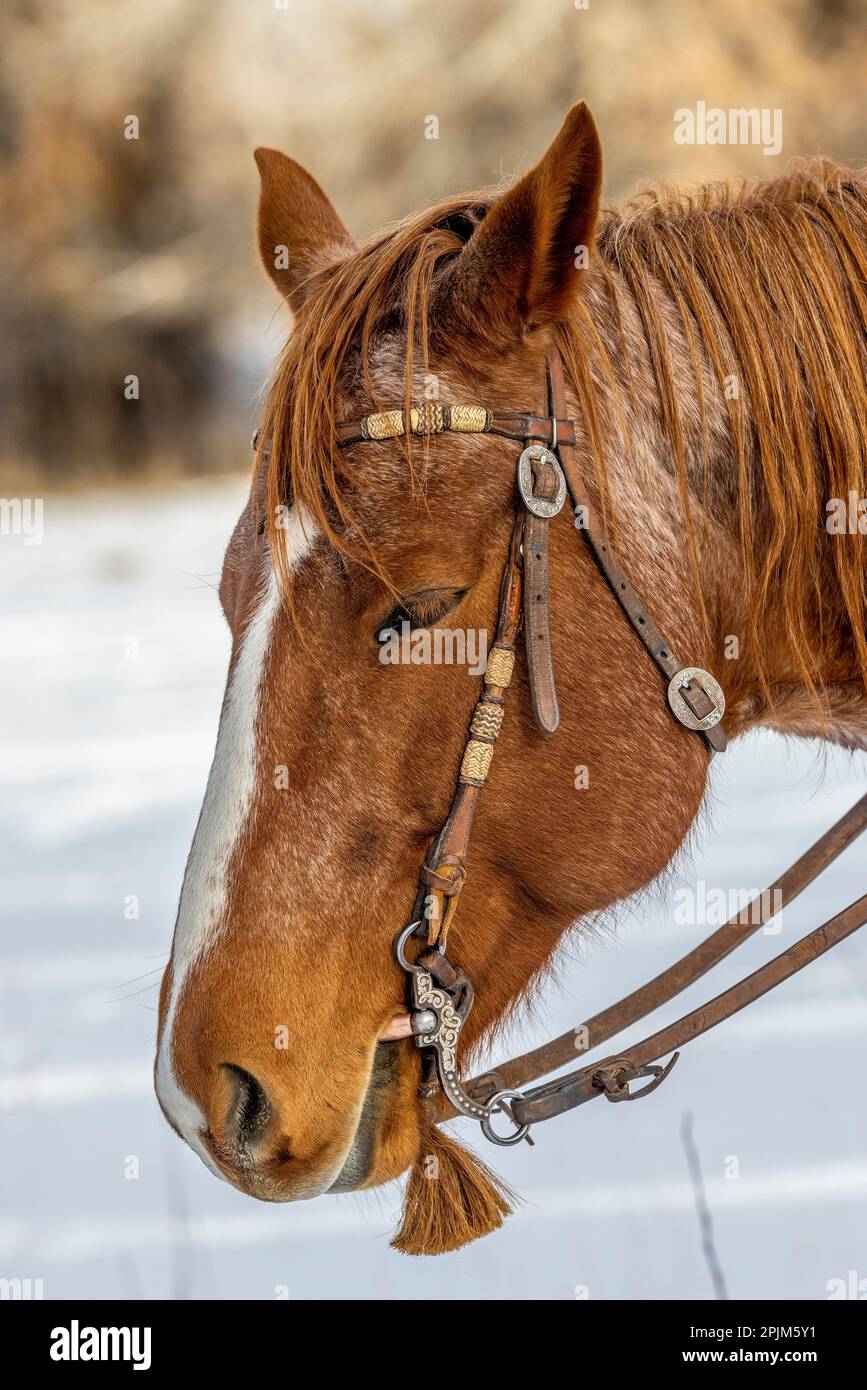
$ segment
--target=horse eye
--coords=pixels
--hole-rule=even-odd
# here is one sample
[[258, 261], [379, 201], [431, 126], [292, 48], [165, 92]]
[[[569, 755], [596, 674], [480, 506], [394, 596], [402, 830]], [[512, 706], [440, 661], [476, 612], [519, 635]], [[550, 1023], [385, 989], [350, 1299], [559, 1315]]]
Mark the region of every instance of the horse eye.
[[394, 631], [400, 632], [404, 623], [408, 623], [412, 630], [429, 628], [437, 623], [459, 604], [468, 591], [463, 590], [432, 591], [426, 592], [407, 598], [393, 609], [385, 620], [377, 626], [375, 637], [381, 644]]

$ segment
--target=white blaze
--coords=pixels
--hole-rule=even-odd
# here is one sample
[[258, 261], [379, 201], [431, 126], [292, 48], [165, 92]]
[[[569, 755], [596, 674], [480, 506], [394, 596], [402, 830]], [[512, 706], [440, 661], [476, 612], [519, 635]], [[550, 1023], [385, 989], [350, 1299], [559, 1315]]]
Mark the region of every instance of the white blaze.
[[[280, 599], [279, 583], [272, 568], [264, 592], [243, 637], [226, 695], [204, 801], [186, 866], [174, 936], [170, 994], [157, 1057], [156, 1091], [163, 1108], [184, 1137], [212, 1171], [220, 1175], [198, 1136], [206, 1121], [197, 1104], [179, 1087], [172, 1065], [171, 1044], [178, 1007], [190, 969], [217, 938], [224, 924], [229, 885], [228, 870], [237, 841], [249, 815], [256, 789], [256, 726], [261, 694], [262, 675]], [[310, 549], [315, 531], [309, 520], [304, 531], [296, 509], [289, 516], [284, 534], [288, 563], [294, 567]]]

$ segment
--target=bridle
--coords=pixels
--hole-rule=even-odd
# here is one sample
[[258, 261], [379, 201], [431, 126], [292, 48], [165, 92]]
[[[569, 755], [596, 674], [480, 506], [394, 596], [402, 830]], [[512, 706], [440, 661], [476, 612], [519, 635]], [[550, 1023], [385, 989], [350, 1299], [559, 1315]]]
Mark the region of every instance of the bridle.
[[[723, 691], [709, 671], [684, 663], [649, 614], [599, 526], [577, 462], [575, 421], [569, 419], [562, 359], [556, 349], [547, 356], [548, 415], [490, 411], [481, 405], [426, 403], [409, 411], [392, 410], [337, 424], [339, 446], [445, 433], [492, 434], [523, 443], [518, 463], [515, 518], [501, 584], [495, 638], [488, 655], [482, 690], [473, 712], [451, 809], [422, 863], [412, 918], [395, 939], [395, 957], [407, 975], [412, 1032], [423, 1057], [421, 1093], [428, 1118], [436, 1124], [459, 1114], [478, 1120], [487, 1139], [506, 1146], [528, 1138], [531, 1126], [604, 1094], [611, 1101], [633, 1100], [653, 1092], [669, 1074], [682, 1047], [789, 977], [867, 922], [867, 894], [735, 986], [631, 1048], [529, 1090], [518, 1089], [574, 1061], [576, 1054], [598, 1046], [685, 989], [776, 915], [867, 827], [867, 794], [770, 887], [692, 951], [646, 985], [564, 1035], [464, 1083], [460, 1078], [457, 1059], [461, 1031], [473, 1002], [473, 988], [465, 972], [446, 958], [447, 936], [467, 877], [473, 820], [500, 732], [522, 624], [534, 717], [541, 734], [552, 736], [560, 725], [549, 618], [548, 527], [570, 497], [575, 525], [627, 619], [667, 683], [667, 704], [675, 720], [704, 739], [710, 756], [725, 749]], [[504, 1113], [515, 1128], [504, 1136], [492, 1127], [496, 1113]], [[413, 960], [405, 953], [410, 939], [427, 938]], [[640, 1078], [648, 1083], [634, 1092], [629, 1085]], [[672, 1052], [665, 1067], [658, 1061]]]

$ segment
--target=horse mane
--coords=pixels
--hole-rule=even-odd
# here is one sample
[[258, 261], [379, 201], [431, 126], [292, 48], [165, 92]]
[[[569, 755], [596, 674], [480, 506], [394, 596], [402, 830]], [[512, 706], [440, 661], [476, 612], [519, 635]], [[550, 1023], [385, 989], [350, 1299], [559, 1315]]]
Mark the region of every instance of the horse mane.
[[[867, 596], [861, 547], [824, 529], [826, 501], [865, 496], [867, 483], [867, 175], [824, 158], [796, 162], [776, 180], [704, 185], [688, 193], [660, 186], [601, 216], [592, 273], [607, 293], [621, 342], [608, 343], [591, 315], [591, 296], [584, 295], [558, 336], [583, 414], [593, 465], [603, 488], [610, 444], [598, 404], [600, 378], [621, 422], [628, 418], [630, 383], [624, 384], [623, 302], [626, 295], [639, 316], [682, 505], [694, 575], [700, 578], [693, 513], [707, 499], [709, 407], [723, 397], [735, 465], [740, 554], [749, 598], [750, 647], [767, 697], [762, 657], [769, 597], [783, 620], [792, 667], [815, 697], [824, 659], [853, 646], [867, 685]], [[338, 389], [362, 390], [381, 409], [370, 374], [370, 346], [382, 329], [404, 332], [407, 346], [404, 394], [407, 409], [418, 364], [426, 371], [437, 270], [460, 250], [495, 194], [489, 191], [450, 199], [385, 230], [348, 259], [311, 277], [307, 305], [286, 345], [266, 402], [263, 436], [273, 439], [267, 486], [272, 549], [278, 571], [289, 588], [273, 518], [290, 495], [334, 544], [384, 576], [373, 544], [357, 523], [346, 500], [352, 460], [335, 446]], [[666, 317], [673, 309], [690, 362], [690, 403], [686, 407]], [[700, 487], [687, 433], [693, 398], [697, 407], [705, 487]], [[722, 382], [735, 379], [738, 394], [723, 393]]]

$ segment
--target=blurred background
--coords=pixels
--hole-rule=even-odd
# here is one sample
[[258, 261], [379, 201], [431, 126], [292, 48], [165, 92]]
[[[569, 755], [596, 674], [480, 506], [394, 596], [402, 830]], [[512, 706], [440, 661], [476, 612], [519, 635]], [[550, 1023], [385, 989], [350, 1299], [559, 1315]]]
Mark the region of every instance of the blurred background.
[[[696, 1044], [649, 1106], [593, 1108], [550, 1125], [533, 1150], [496, 1151], [493, 1162], [527, 1197], [525, 1208], [495, 1237], [439, 1262], [411, 1261], [387, 1249], [400, 1191], [273, 1208], [258, 1206], [215, 1181], [163, 1123], [150, 1088], [157, 982], [169, 948], [177, 896], [214, 743], [229, 643], [214, 592], [224, 545], [243, 502], [258, 393], [287, 326], [254, 254], [255, 144], [277, 145], [311, 168], [357, 237], [449, 192], [510, 178], [539, 158], [573, 99], [586, 97], [602, 130], [610, 201], [659, 176], [680, 181], [779, 171], [794, 154], [825, 153], [860, 164], [867, 160], [867, 27], [862, 0], [588, 0], [219, 0], [6, 0], [0, 23], [0, 494], [45, 504], [40, 540], [5, 525], [1, 539], [0, 847], [0, 1277], [41, 1280], [44, 1296], [260, 1298], [712, 1298], [719, 1292], [704, 1258], [682, 1126], [689, 1108], [722, 1270], [731, 1296], [824, 1298], [837, 1278], [856, 1290], [867, 1277], [867, 1124], [859, 1079], [867, 1062], [867, 943], [855, 938], [721, 1033]], [[865, 788], [865, 762], [765, 737], [738, 745], [717, 770], [712, 816], [677, 878], [648, 906], [623, 909], [618, 937], [576, 948], [533, 1021], [515, 1028], [515, 1042], [536, 1042], [626, 992], [694, 943], [674, 913], [678, 885], [699, 878], [709, 890], [761, 888]], [[783, 149], [675, 144], [674, 111], [697, 104], [781, 109]], [[787, 914], [783, 938], [758, 939], [716, 973], [714, 992], [862, 891], [864, 854], [857, 846]]]
[[[855, 162], [867, 158], [867, 108], [863, 99], [867, 31], [862, 0], [726, 0], [710, 7], [687, 0], [547, 0], [156, 0], [7, 0], [0, 23], [0, 313], [4, 327], [0, 349], [0, 479], [38, 476], [52, 485], [182, 473], [199, 475], [237, 466], [257, 389], [280, 337], [281, 316], [269, 337], [274, 301], [252, 252], [257, 180], [251, 149], [274, 144], [311, 168], [357, 238], [445, 194], [511, 177], [541, 156], [571, 102], [583, 95], [595, 113], [605, 145], [607, 194], [616, 199], [650, 176], [682, 180], [740, 173], [776, 174], [792, 155], [822, 152]], [[675, 145], [672, 113], [697, 102], [783, 110], [783, 149], [771, 158], [754, 146]], [[140, 399], [125, 399], [124, 379], [139, 376]], [[425, 138], [430, 116], [438, 120], [438, 139]]]

